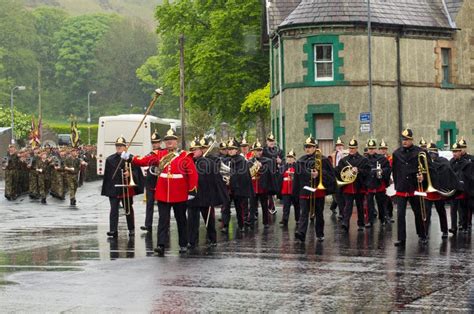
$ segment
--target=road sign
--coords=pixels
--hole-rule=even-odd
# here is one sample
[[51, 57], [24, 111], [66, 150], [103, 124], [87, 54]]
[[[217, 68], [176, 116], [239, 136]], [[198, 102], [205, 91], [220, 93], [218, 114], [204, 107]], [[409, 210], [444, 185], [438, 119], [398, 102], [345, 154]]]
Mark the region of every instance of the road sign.
[[366, 123], [371, 122], [371, 113], [369, 112], [361, 112], [359, 117], [360, 117], [359, 121], [361, 122], [359, 123]]
[[370, 133], [371, 129], [371, 127], [370, 123], [361, 123], [360, 126], [360, 132], [363, 133]]

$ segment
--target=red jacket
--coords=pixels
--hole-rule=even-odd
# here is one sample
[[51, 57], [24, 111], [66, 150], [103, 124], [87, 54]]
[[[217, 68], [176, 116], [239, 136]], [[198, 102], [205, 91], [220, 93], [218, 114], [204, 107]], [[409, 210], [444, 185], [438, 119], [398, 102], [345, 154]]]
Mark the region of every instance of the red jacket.
[[283, 179], [281, 193], [283, 195], [289, 195], [293, 193], [293, 176], [289, 174], [294, 174], [295, 169], [293, 165], [292, 167], [289, 167], [283, 174]]
[[[168, 203], [186, 202], [188, 198], [189, 193], [197, 190], [198, 178], [198, 174], [192, 158], [187, 152], [183, 151], [175, 155], [175, 157], [164, 167], [158, 178], [155, 193], [155, 200]], [[141, 166], [157, 165], [161, 159], [163, 157], [169, 153], [166, 149], [162, 151], [156, 151], [152, 154], [142, 157], [134, 156], [132, 162], [134, 165]]]

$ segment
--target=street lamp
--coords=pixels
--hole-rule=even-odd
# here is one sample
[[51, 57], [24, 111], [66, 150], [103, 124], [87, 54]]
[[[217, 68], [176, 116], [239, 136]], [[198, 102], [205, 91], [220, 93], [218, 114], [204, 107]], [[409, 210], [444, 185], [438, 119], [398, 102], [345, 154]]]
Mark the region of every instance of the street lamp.
[[90, 138], [90, 124], [91, 120], [90, 107], [90, 95], [92, 94], [94, 95], [98, 92], [94, 91], [89, 91], [88, 94], [88, 116], [87, 120], [88, 126], [88, 145], [92, 144], [91, 143]]
[[16, 86], [11, 89], [11, 144], [15, 144], [14, 127], [14, 114], [13, 110], [14, 106], [13, 107], [14, 100], [13, 95], [15, 90], [23, 91], [27, 88], [24, 86]]

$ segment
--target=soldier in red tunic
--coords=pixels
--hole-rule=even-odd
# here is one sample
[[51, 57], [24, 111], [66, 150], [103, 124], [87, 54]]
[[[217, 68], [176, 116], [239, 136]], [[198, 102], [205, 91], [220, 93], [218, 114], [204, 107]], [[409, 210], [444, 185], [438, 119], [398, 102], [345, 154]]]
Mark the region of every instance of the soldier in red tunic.
[[300, 213], [299, 198], [293, 195], [293, 183], [294, 177], [296, 156], [293, 150], [290, 150], [286, 157], [286, 163], [280, 167], [279, 171], [280, 175], [280, 180], [279, 185], [282, 198], [283, 206], [283, 215], [280, 224], [287, 228], [288, 224], [290, 211], [292, 204], [294, 208], [294, 215], [296, 223], [298, 224]]
[[[159, 220], [158, 227], [158, 245], [155, 251], [159, 256], [163, 256], [165, 251], [165, 246], [169, 241], [170, 211], [173, 207], [175, 218], [177, 222], [179, 239], [180, 253], [186, 253], [188, 240], [187, 233], [186, 202], [194, 198], [197, 190], [198, 176], [191, 154], [177, 148], [178, 138], [174, 130], [170, 129], [164, 138], [166, 149], [143, 157], [136, 156], [132, 158], [132, 164], [139, 166], [147, 166], [151, 164], [158, 164], [158, 178], [155, 193], [155, 199], [158, 203]], [[130, 158], [129, 153], [123, 153], [121, 158], [126, 159]]]

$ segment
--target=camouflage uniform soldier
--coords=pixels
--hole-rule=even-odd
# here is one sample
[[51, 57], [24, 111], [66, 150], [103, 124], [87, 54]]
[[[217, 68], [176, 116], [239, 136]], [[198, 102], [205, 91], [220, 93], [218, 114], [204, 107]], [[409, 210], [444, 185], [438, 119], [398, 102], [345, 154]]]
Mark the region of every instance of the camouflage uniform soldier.
[[76, 205], [76, 201], [75, 196], [78, 186], [78, 177], [81, 165], [81, 161], [78, 157], [78, 151], [75, 149], [73, 149], [70, 156], [65, 160], [65, 167], [64, 165], [66, 183], [68, 187], [70, 196], [70, 205]]
[[41, 204], [46, 204], [46, 199], [48, 191], [47, 186], [47, 180], [48, 173], [49, 163], [47, 159], [47, 151], [46, 153], [45, 151], [40, 153], [40, 159], [37, 161], [35, 170], [37, 174], [38, 180], [38, 185], [39, 193], [41, 200]]
[[27, 166], [29, 170], [29, 194], [30, 198], [35, 199], [39, 198], [38, 180], [38, 176], [36, 170], [35, 171], [36, 165], [36, 164], [39, 158], [38, 157], [39, 152], [38, 149], [35, 149], [29, 159], [27, 159]]
[[60, 150], [59, 155], [60, 156], [56, 158], [58, 162], [54, 165], [54, 168], [52, 176], [52, 181], [51, 194], [55, 197], [60, 199], [63, 200], [65, 199], [65, 190], [64, 167], [64, 162], [66, 158], [66, 151], [62, 150]]
[[2, 167], [5, 171], [5, 197], [9, 200], [14, 200], [18, 197], [19, 193], [17, 186], [19, 177], [19, 169], [20, 167], [19, 162], [19, 158], [17, 154], [17, 150], [15, 145], [9, 145], [8, 152], [6, 159], [6, 163]]

